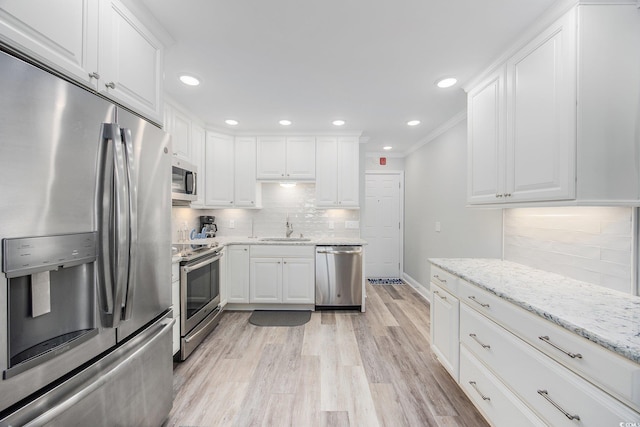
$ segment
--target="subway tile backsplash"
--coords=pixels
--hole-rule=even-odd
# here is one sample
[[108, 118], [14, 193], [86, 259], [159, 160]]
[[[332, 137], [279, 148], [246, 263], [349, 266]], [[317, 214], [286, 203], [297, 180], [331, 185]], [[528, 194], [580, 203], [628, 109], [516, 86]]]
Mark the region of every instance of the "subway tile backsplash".
[[[218, 228], [217, 236], [238, 236], [247, 237], [252, 235], [260, 237], [285, 237], [285, 226], [287, 215], [293, 226], [293, 237], [299, 237], [301, 233], [306, 237], [360, 237], [359, 228], [354, 229], [345, 227], [345, 221], [360, 221], [360, 211], [356, 209], [316, 209], [315, 204], [315, 183], [299, 183], [293, 188], [283, 188], [277, 183], [262, 183], [262, 209], [194, 209], [186, 207], [172, 207], [172, 237], [174, 242], [178, 241], [178, 231], [186, 223], [188, 230], [199, 227], [199, 215], [215, 215]], [[332, 230], [329, 225], [334, 225]]]
[[624, 292], [635, 293], [634, 263], [636, 239], [634, 233], [634, 207], [563, 207], [561, 208], [521, 208], [504, 210], [504, 259], [512, 261]]

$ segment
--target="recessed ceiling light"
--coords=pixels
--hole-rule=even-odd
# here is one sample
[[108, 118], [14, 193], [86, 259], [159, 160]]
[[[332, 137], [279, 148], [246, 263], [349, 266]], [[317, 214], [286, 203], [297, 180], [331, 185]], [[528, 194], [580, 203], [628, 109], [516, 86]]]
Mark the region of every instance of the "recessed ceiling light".
[[198, 86], [200, 83], [199, 79], [195, 77], [188, 75], [181, 75], [179, 78], [181, 82], [189, 86]]
[[444, 78], [437, 81], [436, 84], [439, 88], [447, 88], [452, 86], [456, 84], [458, 79], [451, 77], [448, 78]]
[[289, 120], [283, 119], [284, 120], [280, 120], [279, 123], [280, 124], [284, 126], [288, 126], [292, 124], [293, 123]]
[[334, 120], [332, 123], [333, 125], [338, 126], [343, 126], [346, 122], [343, 120]]
[[224, 122], [228, 125], [235, 126], [239, 124], [240, 123], [236, 120], [232, 119], [228, 119]]
[[392, 148], [392, 146], [384, 146], [383, 149], [386, 150], [391, 150]]
[[411, 120], [407, 122], [407, 125], [411, 126], [415, 126], [421, 123], [419, 120]]

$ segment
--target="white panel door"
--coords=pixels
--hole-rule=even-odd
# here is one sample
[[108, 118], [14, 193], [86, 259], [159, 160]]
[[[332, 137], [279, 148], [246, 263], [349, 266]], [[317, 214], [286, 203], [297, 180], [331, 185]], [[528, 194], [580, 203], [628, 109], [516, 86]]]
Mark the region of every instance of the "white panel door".
[[205, 205], [211, 207], [232, 207], [234, 203], [234, 142], [233, 137], [225, 135], [208, 132], [206, 138], [206, 168]]
[[337, 159], [338, 155], [338, 145], [337, 138], [333, 137], [318, 137], [316, 143], [316, 206], [321, 207], [329, 207], [337, 205], [338, 171]]
[[173, 110], [173, 120], [171, 128], [172, 143], [174, 156], [175, 156], [184, 160], [192, 162], [191, 149], [191, 122], [189, 118], [174, 108]]
[[250, 303], [280, 303], [282, 300], [282, 258], [250, 258]]
[[355, 137], [343, 137], [338, 139], [338, 156], [337, 160], [338, 168], [338, 189], [337, 191], [339, 207], [359, 207], [359, 139]]
[[258, 137], [257, 142], [257, 179], [270, 179], [281, 180], [285, 179], [286, 161], [286, 141], [285, 137]]
[[283, 258], [282, 288], [282, 303], [312, 304], [315, 302], [315, 264], [313, 259], [303, 258]]
[[256, 164], [256, 137], [237, 137], [235, 141], [235, 207], [256, 207], [257, 199]]
[[363, 218], [362, 237], [368, 242], [365, 272], [367, 277], [400, 278], [400, 190], [400, 174], [367, 174], [365, 182], [365, 209]]
[[312, 180], [316, 178], [315, 145], [315, 137], [288, 137], [286, 140], [286, 179], [305, 180]]
[[227, 302], [232, 303], [249, 303], [249, 289], [250, 267], [249, 246], [245, 245], [230, 245], [227, 249]]

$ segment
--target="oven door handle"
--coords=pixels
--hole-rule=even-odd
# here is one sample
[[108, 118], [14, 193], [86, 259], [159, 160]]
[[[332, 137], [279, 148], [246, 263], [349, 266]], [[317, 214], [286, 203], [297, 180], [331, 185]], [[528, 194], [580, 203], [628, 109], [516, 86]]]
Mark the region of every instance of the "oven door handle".
[[221, 252], [220, 254], [196, 264], [192, 265], [186, 265], [182, 267], [183, 272], [188, 273], [213, 263], [221, 259], [223, 255]]

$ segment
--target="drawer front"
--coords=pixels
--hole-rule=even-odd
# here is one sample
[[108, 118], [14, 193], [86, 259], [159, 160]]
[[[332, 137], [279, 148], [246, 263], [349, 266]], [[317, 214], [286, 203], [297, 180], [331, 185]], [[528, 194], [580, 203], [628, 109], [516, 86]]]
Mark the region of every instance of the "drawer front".
[[575, 426], [578, 417], [581, 426], [617, 426], [620, 422], [640, 420], [640, 414], [632, 410], [609, 395], [567, 369], [485, 317], [463, 305], [461, 312], [461, 341], [476, 355], [546, 422], [554, 426]]
[[251, 257], [306, 257], [304, 258], [315, 257], [315, 246], [305, 245], [251, 245], [250, 252]]
[[171, 278], [172, 283], [178, 281], [179, 281], [180, 276], [179, 267], [179, 263], [172, 263], [171, 274], [172, 277]]
[[461, 301], [492, 318], [524, 340], [568, 368], [598, 385], [635, 409], [640, 411], [640, 365], [633, 362], [553, 323], [464, 281], [460, 282]]
[[461, 346], [460, 353], [460, 385], [468, 396], [483, 415], [489, 420], [492, 425], [499, 426], [546, 426], [546, 424], [542, 421], [473, 355], [465, 346]]
[[459, 295], [458, 294], [458, 283], [459, 279], [455, 276], [432, 264], [431, 269], [430, 281], [435, 284], [451, 293], [455, 296]]

